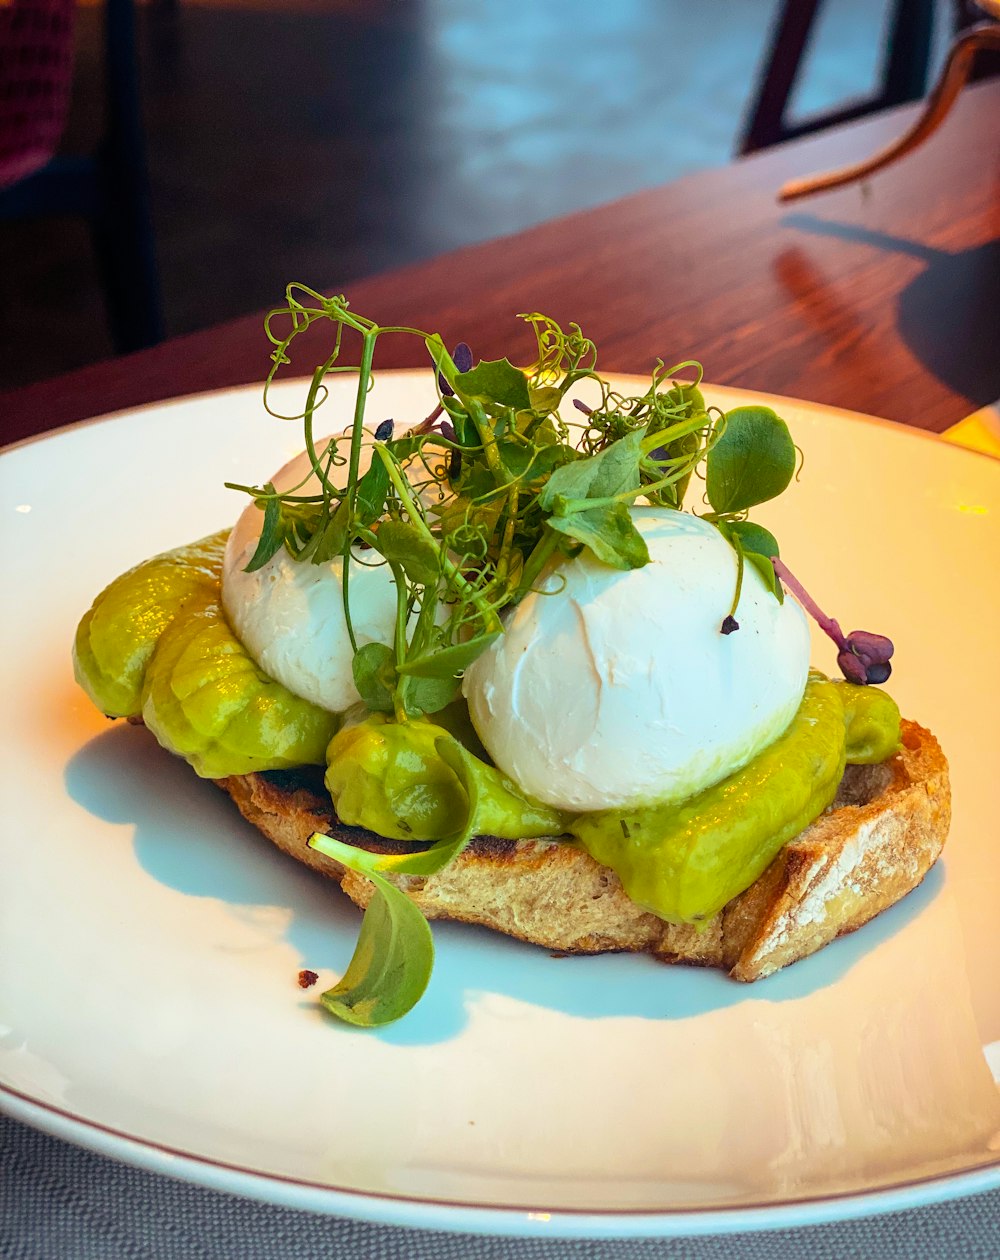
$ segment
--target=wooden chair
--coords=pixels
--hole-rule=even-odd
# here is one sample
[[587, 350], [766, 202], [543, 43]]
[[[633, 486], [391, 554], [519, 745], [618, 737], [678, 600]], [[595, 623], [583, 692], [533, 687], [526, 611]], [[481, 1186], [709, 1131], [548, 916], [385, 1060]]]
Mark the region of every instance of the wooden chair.
[[[969, 25], [961, 26], [950, 48], [938, 80], [927, 97], [923, 110], [908, 129], [877, 153], [841, 169], [788, 182], [778, 192], [779, 201], [791, 201], [862, 180], [901, 158], [921, 144], [942, 124], [966, 82], [980, 74], [994, 73], [1000, 66], [1000, 0], [976, 0], [975, 8], [968, 10], [974, 21]], [[960, 0], [960, 10], [965, 8], [964, 0]]]
[[853, 120], [885, 108], [919, 99], [926, 91], [934, 16], [935, 0], [891, 0], [880, 84], [872, 94], [831, 110], [792, 122], [787, 117], [788, 106], [823, 0], [782, 0], [771, 29], [768, 48], [737, 148], [738, 155], [745, 155], [781, 142]]

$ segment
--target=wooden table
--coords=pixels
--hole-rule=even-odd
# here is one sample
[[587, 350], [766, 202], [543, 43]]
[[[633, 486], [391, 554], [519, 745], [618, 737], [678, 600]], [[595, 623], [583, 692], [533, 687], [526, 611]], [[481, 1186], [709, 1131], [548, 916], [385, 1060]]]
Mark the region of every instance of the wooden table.
[[[942, 130], [921, 149], [862, 188], [848, 188], [783, 208], [775, 200], [776, 189], [791, 177], [844, 164], [879, 147], [905, 127], [912, 106], [491, 242], [355, 283], [348, 292], [353, 308], [381, 322], [410, 324], [470, 343], [478, 357], [530, 355], [530, 334], [513, 318], [518, 311], [541, 310], [565, 324], [575, 319], [598, 344], [604, 369], [646, 372], [654, 360], [698, 357], [710, 381], [797, 396], [940, 431], [1000, 392], [1000, 80], [969, 89]], [[270, 349], [257, 314], [0, 396], [0, 428], [8, 442], [80, 419], [177, 395], [264, 379]], [[415, 338], [381, 340], [381, 366], [413, 366], [423, 361]], [[290, 278], [336, 292], [335, 275]], [[300, 359], [293, 366], [304, 372], [313, 365]]]

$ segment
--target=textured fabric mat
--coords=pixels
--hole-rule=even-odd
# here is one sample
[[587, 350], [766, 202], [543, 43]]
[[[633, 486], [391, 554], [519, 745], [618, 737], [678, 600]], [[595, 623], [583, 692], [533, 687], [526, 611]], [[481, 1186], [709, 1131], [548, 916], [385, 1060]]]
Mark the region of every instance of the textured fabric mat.
[[378, 1226], [269, 1206], [151, 1174], [72, 1146], [0, 1115], [0, 1260], [319, 1260], [373, 1257], [377, 1260], [666, 1260], [960, 1260], [1000, 1259], [1000, 1190], [940, 1205], [853, 1222], [723, 1237], [661, 1240], [581, 1241], [480, 1237]]

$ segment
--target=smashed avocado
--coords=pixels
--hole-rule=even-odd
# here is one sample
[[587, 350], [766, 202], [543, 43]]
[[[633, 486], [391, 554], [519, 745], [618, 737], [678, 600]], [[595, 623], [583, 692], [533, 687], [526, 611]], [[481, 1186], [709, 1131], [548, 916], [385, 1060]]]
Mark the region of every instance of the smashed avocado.
[[215, 603], [172, 622], [160, 637], [147, 668], [143, 686], [142, 720], [165, 748], [186, 758], [200, 776], [210, 778], [320, 763], [338, 722], [338, 717], [298, 697], [261, 671], [231, 630], [219, 605]]
[[[389, 839], [430, 841], [461, 830], [468, 811], [467, 795], [453, 767], [439, 755], [438, 740], [450, 734], [466, 743], [453, 722], [450, 731], [430, 720], [416, 718], [400, 725], [382, 713], [368, 714], [361, 708], [361, 720], [347, 722], [330, 743], [325, 781], [340, 819], [348, 824], [363, 826]], [[471, 754], [466, 760], [466, 769], [475, 776], [477, 793], [476, 831], [515, 840], [564, 833], [569, 816], [528, 798], [502, 771]]]
[[800, 707], [785, 732], [740, 770], [679, 805], [581, 815], [570, 824], [570, 832], [595, 859], [615, 870], [631, 900], [669, 921], [696, 924], [709, 919], [762, 874], [783, 845], [817, 817], [834, 799], [846, 762], [882, 761], [896, 750], [899, 738], [899, 712], [891, 698], [875, 689], [833, 682], [811, 673]]
[[701, 924], [757, 879], [783, 845], [818, 816], [832, 801], [846, 763], [871, 764], [891, 757], [899, 742], [899, 709], [884, 692], [811, 674], [800, 707], [786, 731], [745, 767], [679, 805], [568, 816], [532, 800], [488, 761], [459, 703], [427, 719], [399, 723], [361, 708], [342, 719], [296, 696], [261, 671], [231, 631], [218, 599], [226, 532], [152, 559], [116, 580], [99, 596], [80, 624], [74, 648], [75, 675], [96, 704], [111, 716], [140, 716], [164, 746], [187, 759], [201, 776], [213, 778], [305, 764], [327, 765], [326, 782], [340, 819], [397, 840], [432, 841], [451, 833], [469, 810], [470, 799], [453, 766], [440, 755], [441, 736], [455, 736], [467, 750], [466, 769], [475, 776], [475, 830], [513, 840], [568, 833], [596, 859], [616, 871], [631, 899], [669, 921]]
[[232, 632], [217, 601], [227, 530], [147, 561], [117, 579], [100, 594], [80, 624], [74, 646], [74, 669], [78, 680], [98, 707], [111, 716], [141, 717], [163, 746], [187, 759], [199, 775], [211, 778], [322, 762], [339, 719], [295, 695], [261, 671]]
[[140, 715], [142, 704], [142, 684], [148, 662], [163, 631], [176, 619], [203, 608], [218, 598], [221, 570], [228, 531], [223, 531], [189, 545], [151, 558], [116, 579], [99, 595], [81, 621], [74, 642], [73, 658], [75, 678], [100, 710], [112, 717], [134, 717]]

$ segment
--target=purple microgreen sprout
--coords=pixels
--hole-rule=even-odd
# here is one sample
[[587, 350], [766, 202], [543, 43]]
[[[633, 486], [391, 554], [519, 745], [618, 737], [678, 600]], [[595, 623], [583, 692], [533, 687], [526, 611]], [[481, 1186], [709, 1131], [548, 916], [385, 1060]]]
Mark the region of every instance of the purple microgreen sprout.
[[375, 431], [374, 437], [376, 441], [385, 442], [392, 438], [394, 423], [393, 418], [387, 418], [378, 425]]
[[433, 411], [418, 425], [411, 430], [412, 435], [423, 435], [432, 432], [435, 423], [443, 412], [443, 406], [439, 401]]
[[771, 561], [778, 578], [791, 592], [838, 648], [837, 662], [845, 679], [859, 685], [878, 685], [886, 681], [891, 673], [890, 659], [894, 651], [894, 645], [888, 637], [867, 631], [853, 631], [845, 636], [836, 619], [827, 616], [788, 568], [777, 556], [772, 556]]
[[573, 405], [576, 409], [589, 416], [593, 413], [593, 408], [588, 405], [580, 399], [573, 399]]
[[723, 621], [719, 632], [724, 635], [728, 635], [739, 629], [739, 624], [732, 614], [728, 614]]
[[[452, 353], [452, 360], [458, 372], [462, 373], [470, 371], [473, 365], [473, 357], [471, 349], [467, 343], [459, 342]], [[454, 396], [454, 391], [445, 378], [443, 374], [439, 372], [438, 381], [440, 392], [446, 396]]]

